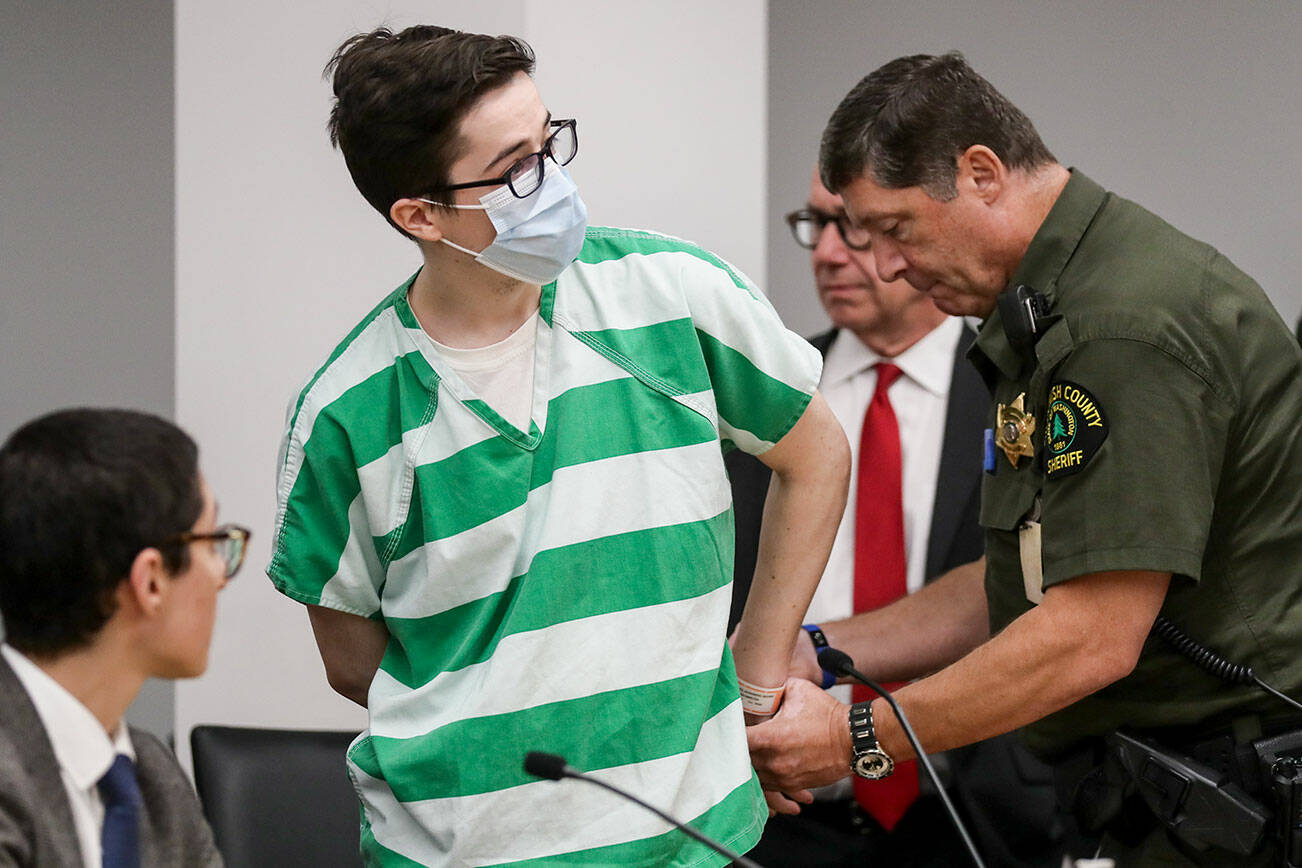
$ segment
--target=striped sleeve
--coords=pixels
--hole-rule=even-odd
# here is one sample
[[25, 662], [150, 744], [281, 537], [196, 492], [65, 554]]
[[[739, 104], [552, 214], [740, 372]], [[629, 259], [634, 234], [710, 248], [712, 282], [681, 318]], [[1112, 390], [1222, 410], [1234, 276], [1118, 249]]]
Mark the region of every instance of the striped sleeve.
[[688, 241], [647, 231], [589, 227], [579, 258], [567, 273], [562, 312], [558, 304], [555, 321], [626, 357], [644, 362], [675, 389], [684, 403], [695, 400], [718, 425], [720, 439], [753, 454], [761, 454], [783, 437], [801, 416], [817, 386], [822, 358], [805, 340], [784, 327], [769, 302], [744, 275], [723, 260]]
[[743, 274], [715, 256], [700, 261], [700, 266], [682, 269], [683, 288], [708, 371], [719, 414], [721, 436], [750, 454], [760, 454], [768, 450], [790, 430], [803, 413], [817, 387], [821, 371], [821, 356], [807, 341], [784, 326], [770, 303]]
[[328, 413], [308, 413], [306, 404], [292, 415], [282, 444], [278, 486], [278, 515], [272, 557], [266, 572], [277, 589], [294, 600], [372, 618], [379, 612], [383, 573], [368, 524], [366, 509], [347, 433], [342, 424]]

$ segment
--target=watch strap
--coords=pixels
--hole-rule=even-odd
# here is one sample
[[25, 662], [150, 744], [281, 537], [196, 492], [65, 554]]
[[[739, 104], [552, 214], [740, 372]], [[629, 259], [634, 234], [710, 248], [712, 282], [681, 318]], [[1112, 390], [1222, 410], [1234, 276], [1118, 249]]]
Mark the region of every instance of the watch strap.
[[876, 736], [871, 701], [852, 703], [849, 713], [849, 726], [851, 738], [852, 758], [852, 769], [854, 773], [869, 779], [876, 780], [889, 776], [894, 768], [894, 761], [881, 747]]

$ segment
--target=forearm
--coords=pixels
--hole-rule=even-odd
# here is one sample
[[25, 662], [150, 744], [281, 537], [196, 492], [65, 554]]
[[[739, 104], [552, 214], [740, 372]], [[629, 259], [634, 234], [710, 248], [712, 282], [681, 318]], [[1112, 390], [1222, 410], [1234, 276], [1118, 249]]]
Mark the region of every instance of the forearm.
[[[1031, 723], [1076, 702], [1129, 674], [1138, 659], [1144, 640], [1165, 595], [1169, 574], [1101, 573], [1057, 586], [1047, 593], [1043, 603], [1018, 618], [1003, 631], [949, 667], [899, 690], [895, 697], [904, 710], [920, 742], [928, 752], [941, 751], [998, 735]], [[873, 708], [882, 747], [895, 758], [908, 758], [915, 754], [887, 702], [875, 699]]]
[[775, 473], [766, 502], [754, 577], [742, 617], [735, 632], [733, 644], [739, 675], [749, 681], [764, 685], [778, 685], [785, 680], [793, 642], [823, 570], [840, 513], [819, 492], [797, 482], [788, 483]]
[[330, 686], [337, 693], [363, 707], [367, 707], [369, 688], [387, 647], [389, 636], [386, 626], [381, 622], [310, 604], [307, 608], [314, 634]]
[[920, 589], [888, 606], [844, 620], [820, 624], [830, 645], [850, 655], [858, 669], [877, 681], [902, 681], [924, 676], [957, 661], [989, 638], [988, 613], [984, 588], [984, 562], [984, 558], [951, 570]]
[[336, 693], [364, 708], [368, 707], [368, 698], [370, 682], [373, 678], [375, 672], [372, 672], [370, 681], [363, 677], [349, 678], [338, 675], [328, 676], [328, 682]]
[[785, 681], [796, 633], [825, 566], [845, 502], [848, 480], [849, 454], [845, 436], [821, 397], [816, 395], [805, 415], [781, 442], [761, 458], [774, 472], [763, 514], [754, 578], [732, 643], [739, 677], [761, 686], [779, 686]]
[[[898, 690], [895, 695], [922, 745], [930, 754], [998, 735], [1039, 719], [1070, 704], [1105, 686], [1108, 680], [1081, 672], [1082, 646], [1047, 632], [1041, 612], [1032, 610], [991, 640], [948, 668]], [[880, 741], [886, 751], [899, 760], [915, 755], [886, 700], [876, 699], [873, 708]]]
[[[1106, 686], [1132, 671], [1166, 592], [1171, 574], [1128, 571], [1091, 574], [1049, 588], [1041, 605], [1019, 617], [1003, 631], [949, 667], [899, 690], [894, 694], [926, 751], [941, 751], [994, 736], [1042, 718]], [[765, 788], [787, 791], [830, 783], [848, 774], [851, 755], [847, 707], [804, 679], [793, 678], [787, 684], [788, 697], [776, 717], [747, 731], [753, 759]], [[898, 761], [915, 755], [889, 705], [879, 698], [872, 703], [875, 728], [882, 748]]]
[[[1023, 616], [987, 643], [938, 673], [896, 690], [892, 695], [905, 713], [917, 739], [929, 755], [1002, 734], [1060, 709], [1104, 685], [1091, 679], [1078, 677], [1074, 670], [1079, 649], [1050, 639], [1037, 609]], [[827, 711], [831, 724], [813, 728], [814, 734], [828, 733], [823, 742], [829, 746], [817, 765], [806, 762], [808, 769], [773, 765], [773, 769], [801, 787], [824, 785], [849, 773], [852, 756], [848, 706], [838, 703]], [[890, 705], [881, 697], [872, 701], [875, 734], [882, 749], [897, 762], [917, 757]], [[783, 781], [766, 781], [766, 785], [782, 785]]]

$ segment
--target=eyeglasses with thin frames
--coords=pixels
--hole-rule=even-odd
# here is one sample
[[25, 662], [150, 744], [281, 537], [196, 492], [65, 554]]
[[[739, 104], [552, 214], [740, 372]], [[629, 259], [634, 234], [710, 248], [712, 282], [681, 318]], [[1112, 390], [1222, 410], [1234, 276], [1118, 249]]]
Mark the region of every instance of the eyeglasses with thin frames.
[[250, 529], [234, 524], [226, 524], [209, 533], [183, 532], [164, 539], [157, 545], [184, 544], [202, 541], [213, 541], [217, 554], [224, 561], [226, 578], [233, 578], [243, 563], [251, 533]]
[[516, 198], [526, 198], [536, 192], [543, 180], [545, 159], [550, 156], [558, 166], [564, 166], [571, 162], [577, 154], [577, 123], [575, 119], [551, 120], [550, 125], [555, 131], [548, 137], [539, 151], [529, 154], [512, 164], [503, 175], [495, 178], [449, 185], [430, 190], [431, 194], [479, 187], [507, 185]]
[[872, 245], [867, 231], [854, 225], [846, 214], [830, 214], [810, 208], [805, 208], [786, 214], [785, 219], [797, 244], [804, 248], [812, 250], [817, 246], [825, 228], [830, 222], [835, 224], [845, 245], [853, 250], [866, 250]]

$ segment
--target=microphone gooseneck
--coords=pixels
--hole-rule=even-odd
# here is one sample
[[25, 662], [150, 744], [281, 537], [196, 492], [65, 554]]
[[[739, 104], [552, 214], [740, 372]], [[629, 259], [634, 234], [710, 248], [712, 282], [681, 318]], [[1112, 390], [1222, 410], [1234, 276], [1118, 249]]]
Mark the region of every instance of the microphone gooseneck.
[[974, 864], [980, 868], [986, 867], [968, 831], [962, 821], [902, 710], [892, 695], [881, 686], [854, 668], [853, 660], [848, 654], [835, 648], [829, 647], [820, 650], [817, 656], [819, 665], [825, 670], [852, 678], [868, 687], [884, 699], [892, 709], [915, 753], [919, 763], [926, 771], [945, 807], [953, 825], [958, 832]]
[[636, 804], [676, 827], [695, 840], [705, 845], [743, 868], [764, 868], [757, 863], [730, 850], [689, 826], [630, 793], [604, 781], [587, 775], [568, 766], [564, 758], [556, 754], [534, 751], [529, 751], [524, 757], [524, 770], [533, 776], [552, 780], [558, 780], [568, 777], [594, 784]]

